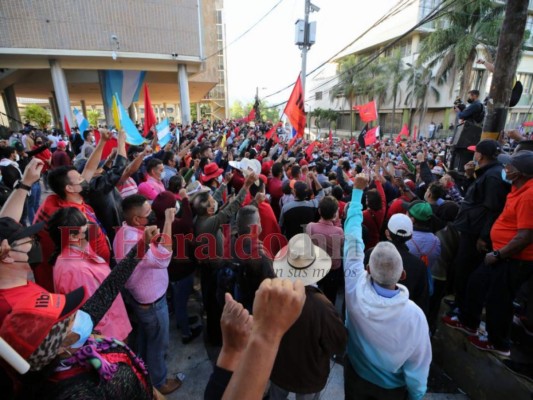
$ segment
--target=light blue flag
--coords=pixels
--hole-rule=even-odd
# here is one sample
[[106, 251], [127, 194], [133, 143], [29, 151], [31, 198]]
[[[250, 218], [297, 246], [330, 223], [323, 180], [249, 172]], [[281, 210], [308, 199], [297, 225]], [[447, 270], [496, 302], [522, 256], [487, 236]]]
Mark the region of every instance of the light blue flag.
[[89, 123], [85, 117], [84, 117], [83, 113], [78, 110], [75, 107], [73, 111], [81, 136], [82, 136], [84, 131], [89, 129]]
[[113, 96], [118, 95], [117, 97], [122, 103], [126, 109], [134, 102], [138, 101], [140, 91], [145, 78], [146, 72], [144, 71], [118, 70], [104, 70], [104, 98], [109, 107], [111, 107]]
[[170, 126], [167, 118], [158, 124], [156, 126], [156, 130], [158, 138], [158, 142], [161, 147], [165, 146], [172, 138], [172, 135], [170, 131]]
[[130, 119], [128, 114], [124, 108], [117, 95], [115, 95], [117, 102], [118, 107], [120, 116], [120, 120], [121, 126], [125, 133], [126, 137], [126, 142], [131, 145], [140, 145], [146, 141], [139, 132], [132, 120]]

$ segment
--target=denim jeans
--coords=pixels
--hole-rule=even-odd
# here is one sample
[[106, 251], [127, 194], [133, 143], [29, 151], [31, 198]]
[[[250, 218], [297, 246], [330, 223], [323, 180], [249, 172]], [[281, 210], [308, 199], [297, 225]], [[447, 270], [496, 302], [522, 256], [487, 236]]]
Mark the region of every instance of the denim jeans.
[[176, 318], [177, 325], [180, 329], [183, 337], [191, 335], [191, 332], [188, 319], [188, 312], [187, 308], [188, 300], [192, 292], [194, 280], [194, 274], [191, 274], [180, 280], [169, 283], [172, 291], [172, 302]]
[[41, 196], [41, 190], [40, 181], [36, 181], [31, 187], [31, 192], [27, 199], [27, 213], [29, 225], [31, 225], [38, 210]]
[[165, 361], [165, 356], [169, 343], [169, 324], [168, 307], [165, 295], [159, 300], [150, 306], [141, 305], [133, 301], [132, 305], [138, 320], [137, 347], [139, 355], [146, 363], [153, 385], [157, 388], [165, 384], [167, 375], [167, 369]]
[[[285, 390], [271, 382], [269, 394], [269, 400], [286, 400], [290, 392]], [[295, 393], [295, 400], [319, 400], [321, 392], [317, 393], [305, 394], [301, 394]]]

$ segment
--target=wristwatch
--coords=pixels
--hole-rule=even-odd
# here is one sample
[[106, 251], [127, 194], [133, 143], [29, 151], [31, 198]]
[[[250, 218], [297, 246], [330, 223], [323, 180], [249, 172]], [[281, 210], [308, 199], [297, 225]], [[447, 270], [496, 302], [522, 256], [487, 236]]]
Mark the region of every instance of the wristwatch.
[[17, 181], [14, 185], [14, 189], [19, 189], [19, 188], [24, 190], [29, 191], [31, 190], [31, 186], [26, 185], [21, 182], [22, 181]]
[[499, 250], [494, 250], [496, 251], [492, 251], [494, 252], [492, 253], [495, 258], [499, 260], [501, 260], [501, 254]]

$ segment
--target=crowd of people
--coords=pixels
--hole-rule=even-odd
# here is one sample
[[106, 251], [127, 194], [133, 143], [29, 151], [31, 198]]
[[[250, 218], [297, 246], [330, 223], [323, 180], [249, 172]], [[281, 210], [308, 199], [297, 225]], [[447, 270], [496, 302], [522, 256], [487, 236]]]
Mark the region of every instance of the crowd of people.
[[[180, 376], [170, 376], [166, 363], [171, 323], [178, 328], [184, 346], [200, 337], [221, 350], [205, 390], [205, 399], [261, 399], [267, 390], [270, 400], [286, 399], [291, 392], [299, 399], [318, 399], [328, 380], [332, 360], [343, 364], [346, 399], [421, 399], [425, 395], [432, 356], [431, 337], [440, 328], [464, 331], [473, 347], [505, 357], [510, 355], [510, 331], [513, 321], [533, 336], [533, 306], [527, 307], [533, 285], [533, 144], [514, 130], [499, 142], [486, 139], [470, 147], [472, 158], [461, 172], [447, 169], [451, 149], [445, 140], [382, 139], [371, 146], [361, 147], [356, 140], [316, 141], [294, 138], [280, 124], [226, 120], [172, 126], [173, 140], [161, 147], [154, 131], [147, 135], [144, 146], [128, 145], [124, 131], [93, 129], [66, 136], [59, 130], [48, 135], [29, 125], [0, 144], [1, 193], [0, 230], [0, 355], [2, 392], [11, 398], [32, 399], [103, 398], [160, 399], [182, 386]], [[198, 287], [202, 295], [203, 315], [191, 315], [189, 299]], [[441, 316], [441, 299], [445, 298], [450, 310]], [[486, 329], [480, 329], [482, 310], [486, 310]], [[48, 193], [42, 201], [41, 187]]]

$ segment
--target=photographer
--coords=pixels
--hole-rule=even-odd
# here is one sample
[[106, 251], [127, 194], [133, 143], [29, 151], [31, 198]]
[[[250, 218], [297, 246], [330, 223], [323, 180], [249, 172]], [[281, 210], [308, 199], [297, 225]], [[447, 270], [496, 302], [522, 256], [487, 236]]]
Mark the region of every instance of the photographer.
[[465, 109], [461, 109], [460, 105], [454, 104], [454, 110], [457, 114], [458, 119], [462, 122], [466, 123], [468, 122], [473, 124], [478, 125], [483, 123], [484, 115], [484, 108], [483, 104], [479, 100], [479, 90], [472, 90], [468, 92], [468, 97], [467, 102], [470, 104]]

